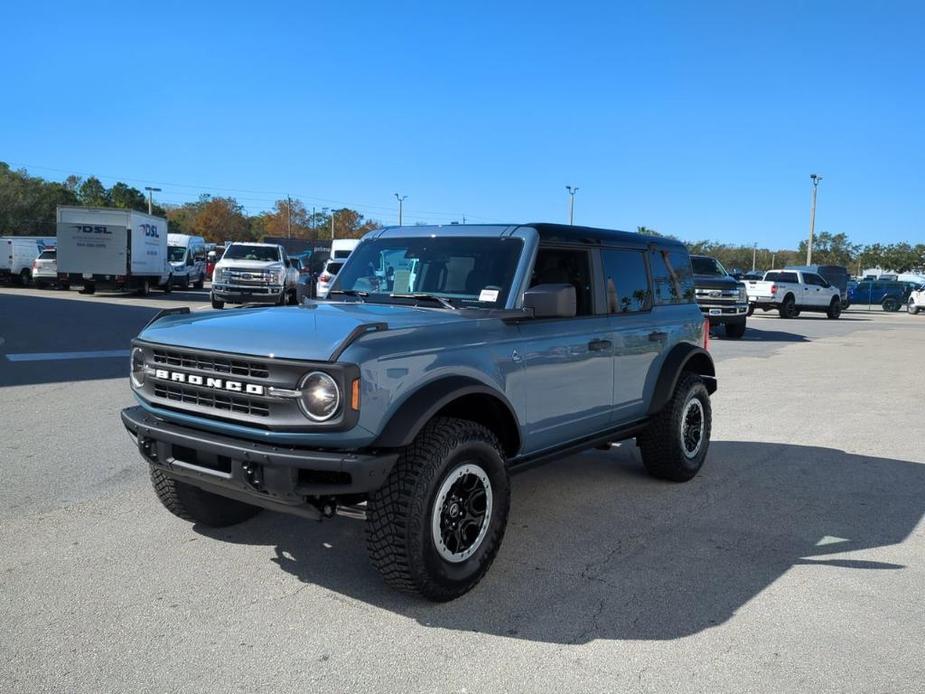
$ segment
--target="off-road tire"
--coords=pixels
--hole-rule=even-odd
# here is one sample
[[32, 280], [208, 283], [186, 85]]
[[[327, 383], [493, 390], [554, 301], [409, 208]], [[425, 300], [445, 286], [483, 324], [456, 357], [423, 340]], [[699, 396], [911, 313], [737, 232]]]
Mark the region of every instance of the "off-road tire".
[[[496, 436], [484, 426], [467, 420], [439, 417], [428, 423], [411, 444], [403, 450], [383, 486], [372, 494], [368, 502], [366, 528], [367, 549], [370, 560], [389, 586], [405, 592], [416, 593], [434, 601], [447, 601], [463, 595], [478, 583], [491, 565], [500, 547], [505, 531], [510, 503], [510, 482], [502, 448]], [[489, 477], [492, 495], [492, 509], [486, 533], [474, 553], [462, 562], [452, 563], [441, 557], [436, 548], [431, 527], [433, 509], [440, 486], [460, 465], [467, 462], [476, 462]]]
[[841, 314], [841, 302], [839, 298], [834, 298], [830, 304], [826, 312], [827, 318], [834, 320], [839, 318]]
[[151, 483], [160, 502], [166, 509], [179, 518], [211, 527], [223, 527], [243, 522], [251, 518], [261, 511], [260, 507], [214, 494], [172, 478], [155, 466], [151, 465], [150, 470]]
[[779, 317], [785, 319], [794, 318], [798, 315], [798, 310], [796, 309], [795, 300], [792, 295], [787, 295], [779, 307]]
[[225, 302], [217, 299], [213, 297], [210, 297], [211, 301], [211, 305], [213, 309], [220, 310], [224, 308]]
[[[702, 466], [709, 447], [711, 428], [711, 410], [709, 393], [702, 379], [696, 374], [686, 372], [681, 375], [672, 398], [637, 438], [643, 462], [649, 474], [655, 477], [680, 482], [688, 481], [696, 475]], [[700, 446], [695, 456], [689, 457], [685, 454], [681, 438], [681, 419], [688, 402], [697, 397], [702, 408], [704, 426]]]
[[741, 339], [744, 335], [746, 331], [746, 324], [744, 321], [740, 323], [726, 323], [724, 326], [724, 333], [726, 338], [733, 339]]

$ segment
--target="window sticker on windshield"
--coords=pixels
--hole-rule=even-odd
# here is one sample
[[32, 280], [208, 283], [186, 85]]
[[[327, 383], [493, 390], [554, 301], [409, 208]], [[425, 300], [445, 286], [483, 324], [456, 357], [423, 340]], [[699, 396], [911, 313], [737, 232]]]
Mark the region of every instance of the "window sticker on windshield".
[[481, 302], [496, 302], [498, 298], [499, 294], [499, 290], [495, 289], [484, 289], [480, 291], [479, 300]]

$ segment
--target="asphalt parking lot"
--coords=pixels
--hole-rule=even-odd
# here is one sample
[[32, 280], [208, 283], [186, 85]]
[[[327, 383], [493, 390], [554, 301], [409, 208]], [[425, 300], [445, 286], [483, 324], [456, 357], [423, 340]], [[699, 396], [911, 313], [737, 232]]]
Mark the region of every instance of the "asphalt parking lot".
[[634, 445], [585, 453], [515, 476], [510, 525], [494, 568], [474, 591], [451, 603], [436, 605], [387, 590], [366, 559], [362, 522], [345, 516], [323, 524], [267, 512], [240, 526], [217, 530], [194, 527], [164, 512], [150, 490], [145, 468], [119, 421], [119, 410], [132, 402], [126, 379], [128, 342], [159, 308], [185, 305], [209, 311], [207, 291], [146, 297], [0, 288], [0, 547], [1, 680], [6, 691], [455, 691], [767, 691], [923, 691], [925, 615], [925, 447], [921, 410], [925, 316], [850, 310], [838, 322], [811, 315], [785, 321], [759, 311], [742, 341], [713, 340], [720, 389], [713, 398], [714, 436], [705, 468], [693, 482], [679, 486], [646, 477]]

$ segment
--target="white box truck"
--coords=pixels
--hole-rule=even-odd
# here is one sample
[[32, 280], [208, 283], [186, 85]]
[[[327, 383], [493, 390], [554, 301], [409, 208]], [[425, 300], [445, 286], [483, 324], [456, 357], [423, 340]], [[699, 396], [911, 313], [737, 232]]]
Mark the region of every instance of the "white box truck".
[[166, 291], [170, 290], [170, 268], [167, 251], [167, 219], [127, 209], [59, 206], [57, 210], [57, 259], [59, 280], [69, 284], [82, 283], [85, 292], [93, 293], [98, 287], [137, 292], [144, 296], [154, 287], [161, 287]]

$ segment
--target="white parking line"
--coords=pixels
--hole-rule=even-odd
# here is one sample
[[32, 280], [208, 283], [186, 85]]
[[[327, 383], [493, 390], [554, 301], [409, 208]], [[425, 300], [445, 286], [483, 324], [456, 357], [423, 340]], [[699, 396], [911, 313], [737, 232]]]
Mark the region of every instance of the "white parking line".
[[118, 357], [120, 358], [129, 357], [130, 350], [99, 350], [97, 351], [67, 352], [53, 353], [28, 353], [8, 354], [4, 355], [8, 361], [15, 362], [68, 360], [81, 359], [110, 358]]

